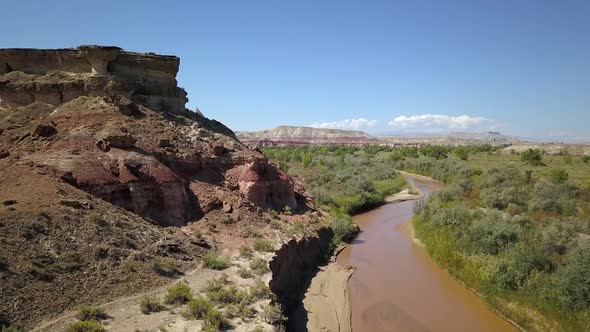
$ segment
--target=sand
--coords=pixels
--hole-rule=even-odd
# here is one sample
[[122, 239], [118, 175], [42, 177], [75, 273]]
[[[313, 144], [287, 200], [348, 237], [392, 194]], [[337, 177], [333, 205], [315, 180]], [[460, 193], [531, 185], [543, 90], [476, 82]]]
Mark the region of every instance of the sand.
[[343, 267], [334, 262], [331, 262], [320, 270], [313, 280], [305, 295], [303, 303], [305, 309], [308, 317], [307, 327], [310, 332], [320, 331], [343, 332], [351, 332], [351, 311], [348, 286], [348, 281], [355, 269], [351, 267]]

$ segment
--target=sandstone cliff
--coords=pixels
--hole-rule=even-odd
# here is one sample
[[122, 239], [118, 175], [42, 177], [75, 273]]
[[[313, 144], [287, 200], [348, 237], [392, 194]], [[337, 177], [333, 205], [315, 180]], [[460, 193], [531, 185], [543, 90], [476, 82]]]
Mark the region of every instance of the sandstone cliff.
[[264, 209], [281, 209], [287, 206], [298, 213], [309, 209], [310, 201], [302, 186], [266, 159], [264, 155], [243, 145], [226, 126], [186, 109], [187, 93], [178, 86], [176, 79], [180, 61], [177, 57], [128, 52], [116, 47], [83, 46], [75, 49], [38, 50], [34, 49], [0, 49], [0, 222], [0, 322], [3, 314], [12, 322], [29, 325], [41, 318], [84, 303], [128, 293], [163, 281], [157, 270], [149, 267], [161, 256], [171, 257], [180, 262], [180, 270], [216, 244], [209, 238], [204, 239], [190, 229], [163, 226], [205, 225], [203, 229], [225, 229], [240, 235], [244, 225], [259, 223]]

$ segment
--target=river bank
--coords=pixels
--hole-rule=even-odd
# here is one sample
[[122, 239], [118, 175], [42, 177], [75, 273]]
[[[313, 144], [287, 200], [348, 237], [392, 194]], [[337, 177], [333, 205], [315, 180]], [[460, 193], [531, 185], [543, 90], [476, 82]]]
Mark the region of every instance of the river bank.
[[[352, 330], [358, 331], [517, 331], [514, 327], [502, 319], [489, 309], [482, 299], [464, 287], [433, 262], [424, 248], [414, 243], [409, 222], [412, 217], [415, 200], [383, 205], [376, 209], [354, 217], [353, 221], [360, 226], [362, 231], [358, 238], [338, 255], [337, 261], [341, 266], [354, 265], [357, 269], [350, 279], [348, 284], [350, 293]], [[405, 179], [426, 196], [440, 187], [440, 183], [404, 173]]]

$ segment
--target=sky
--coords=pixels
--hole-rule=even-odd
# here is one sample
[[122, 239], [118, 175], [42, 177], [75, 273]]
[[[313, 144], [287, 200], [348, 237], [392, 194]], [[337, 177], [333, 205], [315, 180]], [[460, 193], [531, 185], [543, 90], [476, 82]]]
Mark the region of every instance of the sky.
[[61, 48], [86, 44], [113, 45], [134, 51], [176, 55], [180, 57], [179, 85], [187, 90], [190, 110], [197, 107], [208, 117], [219, 120], [235, 130], [254, 130], [283, 125], [294, 125], [363, 130], [372, 133], [471, 131], [495, 130], [512, 135], [550, 140], [590, 142], [590, 0], [551, 1], [535, 0], [362, 1], [300, 0], [235, 1], [223, 0], [199, 1], [111, 1], [59, 0], [53, 1], [3, 0], [0, 47]]

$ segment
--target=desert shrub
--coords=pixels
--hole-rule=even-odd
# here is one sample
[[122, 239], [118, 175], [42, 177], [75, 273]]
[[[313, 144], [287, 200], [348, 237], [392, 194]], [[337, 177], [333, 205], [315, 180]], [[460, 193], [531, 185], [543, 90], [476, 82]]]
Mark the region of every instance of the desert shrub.
[[582, 157], [582, 161], [587, 164], [590, 164], [590, 155], [586, 155]]
[[209, 311], [213, 308], [213, 304], [207, 299], [201, 296], [197, 296], [189, 301], [186, 309], [185, 316], [196, 319], [204, 319]]
[[139, 303], [140, 311], [144, 314], [149, 314], [153, 312], [157, 312], [161, 311], [164, 307], [161, 305], [160, 301], [157, 297], [149, 295], [146, 295], [141, 298]]
[[108, 316], [104, 310], [103, 308], [90, 306], [86, 305], [82, 305], [78, 311], [75, 317], [81, 321], [100, 321], [108, 318]]
[[65, 332], [106, 332], [106, 330], [102, 325], [102, 324], [96, 321], [81, 321], [77, 322], [71, 323], [67, 326]]
[[253, 272], [249, 269], [243, 267], [238, 270], [238, 274], [241, 278], [248, 279], [253, 277]]
[[468, 159], [469, 155], [469, 149], [466, 147], [457, 147], [454, 152], [457, 157], [458, 158], [464, 161]]
[[205, 325], [206, 328], [219, 330], [222, 329], [227, 326], [227, 322], [225, 317], [222, 312], [213, 308], [211, 308], [205, 315], [204, 319]]
[[440, 226], [450, 225], [451, 226], [464, 226], [468, 224], [470, 220], [470, 214], [469, 210], [463, 207], [459, 206], [453, 206], [447, 208], [438, 210], [432, 216], [430, 222], [435, 225]]
[[34, 263], [29, 267], [28, 271], [33, 277], [39, 280], [49, 282], [53, 280], [54, 278], [53, 274], [51, 272], [47, 271], [45, 267], [35, 263]]
[[584, 310], [590, 308], [590, 245], [583, 245], [575, 248], [569, 256], [567, 264], [557, 271], [556, 275], [557, 297], [560, 304], [567, 309], [580, 310]]
[[218, 254], [213, 252], [208, 252], [203, 258], [204, 266], [211, 269], [218, 270], [223, 270], [229, 267], [229, 258], [225, 256], [222, 256]]
[[543, 165], [543, 159], [541, 151], [538, 149], [533, 149], [529, 148], [521, 153], [521, 161], [528, 164], [535, 166], [539, 166]]
[[376, 192], [383, 197], [388, 196], [403, 190], [407, 183], [403, 177], [399, 176], [394, 178], [389, 179], [377, 180], [373, 182], [373, 186]]
[[254, 248], [256, 251], [265, 252], [274, 252], [275, 250], [274, 245], [271, 240], [261, 239], [256, 239], [254, 243]]
[[24, 332], [24, 329], [20, 328], [21, 327], [10, 326], [0, 325], [0, 332]]
[[545, 251], [541, 247], [537, 246], [532, 247], [524, 244], [511, 249], [507, 255], [508, 260], [499, 265], [497, 280], [500, 286], [505, 289], [516, 290], [525, 286], [533, 273], [551, 272], [555, 269], [555, 265], [551, 261]]
[[430, 157], [436, 159], [440, 159], [447, 158], [449, 151], [450, 153], [450, 148], [445, 146], [433, 145], [427, 145], [427, 146], [420, 147], [419, 152], [425, 156]]
[[248, 292], [238, 289], [235, 285], [232, 285], [228, 287], [224, 287], [214, 290], [208, 290], [206, 293], [210, 300], [215, 303], [224, 304], [240, 303], [243, 300], [248, 298]]
[[249, 293], [251, 297], [258, 300], [270, 297], [271, 292], [269, 288], [261, 279], [257, 279], [254, 284], [250, 288]]
[[178, 264], [175, 258], [169, 257], [162, 258], [158, 256], [154, 261], [152, 265], [153, 270], [157, 273], [164, 276], [168, 276], [173, 275], [178, 273]]
[[501, 213], [492, 211], [488, 213], [481, 219], [475, 220], [472, 226], [467, 229], [467, 239], [470, 245], [476, 252], [485, 254], [496, 255], [511, 245], [519, 241], [521, 234], [521, 228], [517, 223], [509, 219], [503, 217]]
[[103, 259], [108, 257], [110, 249], [111, 249], [109, 244], [102, 243], [98, 245], [95, 250], [95, 257], [98, 259]]
[[164, 302], [167, 304], [184, 304], [188, 302], [192, 299], [191, 289], [189, 285], [183, 282], [179, 282], [167, 288], [167, 292], [164, 297]]
[[283, 314], [281, 306], [277, 303], [278, 304], [271, 304], [267, 306], [264, 307], [263, 310], [262, 316], [265, 322], [267, 322], [273, 325], [277, 325], [283, 323], [286, 319], [286, 318]]
[[335, 213], [331, 220], [330, 225], [331, 228], [334, 233], [334, 242], [337, 243], [344, 242], [348, 242], [352, 240], [356, 234], [357, 229], [353, 223], [351, 217], [345, 214], [341, 213]]
[[88, 215], [89, 220], [94, 223], [97, 227], [102, 228], [108, 226], [108, 224], [101, 214], [97, 212], [93, 212]]
[[550, 172], [550, 176], [553, 183], [560, 184], [565, 183], [569, 178], [569, 174], [563, 169], [552, 169]]
[[254, 251], [251, 247], [247, 246], [243, 246], [241, 247], [240, 248], [240, 254], [242, 257], [249, 258], [253, 256]]
[[250, 267], [254, 274], [257, 275], [262, 275], [270, 271], [268, 264], [265, 259], [259, 258], [254, 258], [250, 263]]
[[505, 209], [509, 204], [523, 205], [527, 196], [523, 181], [523, 178], [519, 171], [513, 168], [491, 168], [482, 174], [480, 182], [481, 184], [481, 191], [480, 196], [485, 205], [491, 208]]

